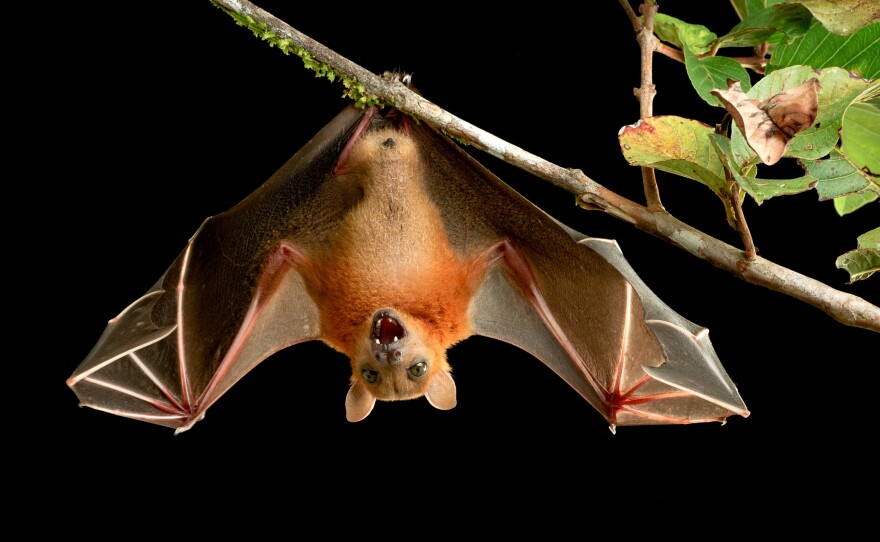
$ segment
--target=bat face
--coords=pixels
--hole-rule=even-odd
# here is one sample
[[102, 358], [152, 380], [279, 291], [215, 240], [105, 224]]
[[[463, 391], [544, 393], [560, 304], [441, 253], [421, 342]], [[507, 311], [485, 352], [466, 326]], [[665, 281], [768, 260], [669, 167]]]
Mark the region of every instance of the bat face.
[[439, 371], [449, 371], [446, 355], [446, 347], [430, 334], [418, 329], [423, 326], [416, 318], [406, 318], [391, 310], [383, 310], [375, 313], [370, 334], [361, 343], [359, 351], [352, 360], [353, 379], [361, 381], [377, 399], [387, 401], [413, 399], [425, 395], [429, 384]]
[[347, 418], [351, 421], [359, 421], [366, 417], [372, 409], [376, 400], [391, 401], [414, 399], [425, 396], [433, 406], [446, 410], [456, 405], [456, 390], [446, 358], [446, 350], [450, 345], [442, 341], [429, 325], [410, 315], [405, 316], [401, 313], [392, 309], [384, 309], [377, 312], [371, 320], [369, 331], [358, 341], [357, 350], [351, 355], [352, 385], [346, 399]]

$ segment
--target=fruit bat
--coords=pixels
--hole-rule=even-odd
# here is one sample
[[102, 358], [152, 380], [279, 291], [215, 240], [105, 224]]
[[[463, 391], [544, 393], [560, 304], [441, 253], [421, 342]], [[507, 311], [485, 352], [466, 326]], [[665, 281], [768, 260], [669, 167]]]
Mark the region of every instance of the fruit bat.
[[723, 421], [732, 414], [748, 416], [748, 410], [713, 349], [707, 331], [682, 317], [661, 301], [635, 273], [614, 241], [587, 237], [555, 220], [513, 190], [442, 133], [395, 110], [349, 108], [340, 113], [257, 190], [228, 211], [206, 219], [156, 284], [109, 322], [101, 338], [67, 382], [84, 406], [184, 431], [203, 418], [207, 409], [257, 364], [280, 349], [317, 339], [349, 357], [352, 371], [345, 401], [346, 418], [354, 423], [368, 417], [376, 402], [425, 397], [432, 406], [446, 410], [456, 406], [456, 389], [446, 349], [475, 334], [515, 344], [546, 364], [604, 416], [611, 426]]

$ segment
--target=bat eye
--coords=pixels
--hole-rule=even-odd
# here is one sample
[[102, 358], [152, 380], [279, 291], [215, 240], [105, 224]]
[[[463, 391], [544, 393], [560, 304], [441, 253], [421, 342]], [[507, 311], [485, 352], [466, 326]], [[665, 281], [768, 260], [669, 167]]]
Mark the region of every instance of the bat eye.
[[378, 372], [374, 370], [370, 369], [362, 369], [362, 375], [365, 381], [371, 384], [376, 382], [378, 378]]
[[422, 360], [411, 365], [408, 369], [411, 375], [415, 377], [420, 377], [424, 376], [427, 372], [428, 365], [426, 361]]

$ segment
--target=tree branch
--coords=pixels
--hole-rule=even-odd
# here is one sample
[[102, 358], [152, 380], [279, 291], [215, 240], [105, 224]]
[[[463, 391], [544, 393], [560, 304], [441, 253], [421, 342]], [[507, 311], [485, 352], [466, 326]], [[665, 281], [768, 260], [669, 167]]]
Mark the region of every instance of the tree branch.
[[503, 140], [455, 116], [410, 90], [397, 80], [378, 76], [349, 61], [246, 0], [211, 0], [228, 11], [248, 17], [267, 28], [273, 35], [307, 51], [313, 59], [332, 68], [335, 72], [362, 85], [366, 92], [406, 113], [420, 118], [441, 130], [577, 196], [582, 207], [602, 210], [725, 270], [747, 282], [786, 294], [818, 308], [844, 324], [880, 332], [880, 308], [859, 297], [836, 290], [820, 282], [760, 257], [747, 261], [743, 251], [714, 238], [680, 221], [663, 210], [653, 210], [620, 196], [594, 181], [577, 169], [562, 168]]

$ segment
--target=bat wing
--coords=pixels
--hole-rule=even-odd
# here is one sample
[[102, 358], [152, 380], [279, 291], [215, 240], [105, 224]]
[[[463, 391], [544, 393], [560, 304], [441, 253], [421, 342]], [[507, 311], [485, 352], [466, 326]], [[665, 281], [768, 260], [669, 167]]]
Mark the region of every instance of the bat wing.
[[470, 318], [474, 333], [514, 344], [540, 359], [594, 406], [614, 427], [621, 425], [665, 424], [722, 421], [732, 414], [749, 415], [744, 402], [717, 357], [706, 330], [681, 317], [654, 294], [629, 265], [614, 241], [587, 237], [557, 222], [505, 184], [449, 139], [423, 124], [413, 130], [428, 162], [426, 188], [439, 207], [449, 238], [463, 259], [497, 244], [503, 253], [485, 279], [470, 306]]
[[273, 353], [293, 344], [320, 338], [318, 312], [297, 272], [293, 272], [278, 244], [282, 238], [306, 247], [322, 243], [354, 199], [343, 188], [327, 182], [362, 112], [348, 108], [322, 130], [261, 187], [231, 210], [207, 219], [166, 272], [148, 292], [111, 320], [97, 344], [67, 381], [84, 406], [185, 431], [204, 416], [205, 410], [255, 365]]

